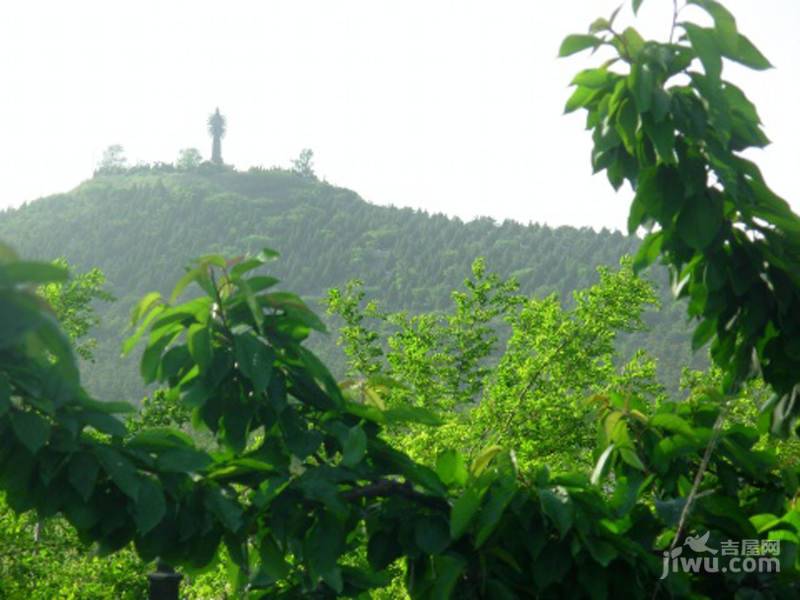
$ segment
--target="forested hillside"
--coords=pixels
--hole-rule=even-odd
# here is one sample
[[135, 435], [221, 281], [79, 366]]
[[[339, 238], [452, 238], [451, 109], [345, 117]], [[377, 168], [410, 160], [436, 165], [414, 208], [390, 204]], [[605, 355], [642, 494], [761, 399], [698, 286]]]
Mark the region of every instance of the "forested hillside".
[[[131, 306], [141, 295], [154, 289], [165, 293], [181, 274], [176, 267], [208, 251], [232, 255], [269, 246], [282, 254], [273, 267], [287, 289], [296, 290], [314, 305], [331, 288], [358, 276], [370, 298], [378, 298], [387, 309], [416, 311], [443, 308], [449, 301], [449, 294], [468, 276], [473, 258], [484, 255], [488, 270], [519, 279], [522, 293], [542, 296], [555, 292], [568, 304], [572, 291], [597, 281], [596, 265], [616, 265], [621, 255], [634, 253], [639, 239], [614, 232], [493, 221], [486, 218], [468, 222], [415, 210], [371, 205], [351, 191], [280, 169], [240, 171], [207, 166], [184, 172], [170, 166], [133, 168], [115, 174], [97, 175], [71, 192], [48, 197], [0, 214], [0, 236], [26, 256], [45, 259], [63, 256], [80, 271], [96, 266], [104, 270], [116, 302], [96, 307], [102, 319], [96, 365], [85, 365], [87, 386], [102, 398], [137, 399], [142, 393], [134, 359], [122, 360], [118, 350]], [[662, 301], [661, 309], [645, 315], [651, 332], [623, 340], [623, 350], [644, 347], [658, 357], [661, 380], [674, 389], [681, 366], [692, 363], [683, 309], [671, 300], [663, 273], [654, 269]], [[327, 362], [337, 368], [343, 363], [332, 336], [317, 338], [315, 345]]]

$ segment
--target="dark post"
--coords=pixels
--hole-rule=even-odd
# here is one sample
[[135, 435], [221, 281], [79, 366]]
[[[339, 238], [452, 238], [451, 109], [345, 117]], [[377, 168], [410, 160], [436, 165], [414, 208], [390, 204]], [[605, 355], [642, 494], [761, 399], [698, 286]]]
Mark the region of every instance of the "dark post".
[[148, 575], [149, 585], [149, 600], [179, 600], [179, 587], [182, 575], [176, 573], [174, 569], [159, 560], [157, 563], [156, 571]]

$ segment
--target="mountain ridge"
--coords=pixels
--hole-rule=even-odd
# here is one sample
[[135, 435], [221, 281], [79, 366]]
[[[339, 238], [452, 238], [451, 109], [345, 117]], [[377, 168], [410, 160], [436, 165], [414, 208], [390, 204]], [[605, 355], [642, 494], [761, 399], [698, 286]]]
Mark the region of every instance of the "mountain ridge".
[[[102, 398], [135, 400], [140, 393], [134, 361], [118, 359], [118, 348], [131, 306], [144, 293], [154, 290], [168, 293], [190, 259], [209, 252], [235, 255], [270, 247], [282, 253], [272, 272], [282, 280], [282, 287], [300, 294], [314, 306], [327, 289], [355, 277], [364, 281], [366, 292], [392, 310], [441, 310], [449, 301], [450, 294], [468, 275], [471, 261], [483, 255], [490, 270], [518, 278], [523, 293], [541, 296], [556, 292], [568, 303], [571, 290], [594, 283], [596, 265], [616, 265], [621, 255], [634, 253], [639, 238], [605, 230], [519, 223], [510, 219], [499, 223], [487, 217], [468, 221], [416, 209], [374, 205], [363, 200], [356, 192], [281, 169], [252, 169], [243, 172], [208, 166], [185, 172], [169, 166], [137, 167], [110, 174], [97, 174], [69, 192], [48, 196], [0, 213], [0, 238], [29, 258], [50, 259], [63, 256], [80, 271], [99, 266], [108, 277], [108, 288], [118, 299], [113, 305], [97, 307], [101, 318], [97, 364], [86, 368], [88, 387]], [[692, 362], [683, 308], [669, 299], [664, 272], [655, 271], [651, 277], [660, 287], [662, 310], [646, 316], [654, 331], [622, 342], [629, 349], [636, 343], [654, 352], [662, 360], [664, 378], [674, 386], [680, 365]], [[317, 342], [324, 358], [336, 367], [342, 363], [330, 336]], [[115, 377], [102, 377], [113, 369]]]

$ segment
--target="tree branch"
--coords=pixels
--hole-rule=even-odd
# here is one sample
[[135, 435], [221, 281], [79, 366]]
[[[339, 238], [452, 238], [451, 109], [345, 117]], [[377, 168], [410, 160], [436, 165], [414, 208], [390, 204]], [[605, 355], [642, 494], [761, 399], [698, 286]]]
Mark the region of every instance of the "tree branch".
[[413, 489], [412, 485], [408, 482], [401, 482], [392, 480], [382, 479], [373, 483], [344, 492], [342, 496], [345, 500], [353, 502], [364, 498], [369, 499], [393, 497], [401, 497], [418, 503], [431, 508], [442, 509], [449, 509], [449, 505], [447, 501], [441, 498], [424, 494]]

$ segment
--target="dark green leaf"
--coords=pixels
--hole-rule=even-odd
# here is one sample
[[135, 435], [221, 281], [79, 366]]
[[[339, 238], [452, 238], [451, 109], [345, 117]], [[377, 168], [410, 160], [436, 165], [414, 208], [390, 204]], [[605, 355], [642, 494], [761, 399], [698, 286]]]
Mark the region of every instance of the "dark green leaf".
[[8, 377], [4, 373], [0, 373], [0, 417], [2, 417], [9, 409], [11, 405], [10, 402], [11, 389]]
[[452, 598], [453, 591], [466, 566], [465, 561], [455, 556], [445, 555], [441, 555], [434, 558], [434, 567], [436, 575], [436, 579], [430, 596], [431, 600], [447, 600]]
[[236, 360], [242, 373], [251, 380], [255, 394], [260, 395], [267, 389], [272, 375], [275, 352], [252, 334], [238, 335], [235, 339]]
[[513, 497], [516, 491], [513, 481], [505, 483], [493, 485], [490, 489], [483, 507], [478, 515], [476, 524], [477, 532], [475, 540], [475, 546], [480, 547], [489, 537], [494, 532], [500, 521], [506, 508]]
[[81, 415], [84, 422], [98, 431], [112, 436], [123, 437], [128, 434], [126, 426], [121, 421], [110, 415], [103, 413], [91, 411], [84, 411]]
[[114, 483], [119, 487], [122, 492], [135, 501], [138, 499], [140, 484], [140, 479], [134, 466], [129, 459], [110, 447], [101, 447], [95, 449], [96, 456], [102, 467]]
[[231, 499], [223, 493], [221, 489], [217, 487], [211, 487], [206, 490], [204, 497], [204, 504], [219, 520], [228, 530], [235, 533], [241, 527], [242, 521], [242, 511], [238, 503]]
[[211, 463], [211, 459], [205, 452], [190, 448], [173, 448], [167, 450], [160, 454], [157, 460], [157, 464], [159, 469], [164, 471], [181, 473], [196, 472], [203, 470]]
[[32, 412], [14, 411], [10, 414], [12, 428], [19, 441], [34, 455], [49, 439], [51, 427], [49, 423], [37, 414]]
[[305, 546], [305, 555], [313, 572], [323, 576], [335, 568], [339, 557], [345, 549], [345, 533], [343, 524], [329, 512], [323, 512], [316, 523], [310, 531]]
[[70, 460], [68, 470], [68, 480], [82, 498], [84, 502], [88, 501], [93, 492], [100, 466], [98, 462], [93, 455], [87, 452], [80, 452], [73, 455]]
[[433, 555], [442, 553], [450, 544], [450, 538], [448, 524], [443, 518], [438, 517], [428, 516], [417, 520], [415, 526], [415, 540], [420, 549], [427, 554]]
[[563, 488], [557, 487], [552, 490], [548, 489], [540, 489], [539, 494], [542, 511], [556, 526], [559, 531], [561, 537], [563, 538], [572, 526], [574, 515], [574, 507], [571, 499]]
[[274, 582], [286, 577], [290, 571], [290, 568], [284, 557], [271, 535], [266, 535], [261, 539], [260, 550], [261, 563], [264, 570]]
[[480, 505], [480, 496], [474, 488], [468, 487], [455, 502], [452, 509], [450, 521], [450, 534], [453, 540], [460, 538], [468, 528]]
[[166, 514], [166, 503], [163, 492], [160, 485], [148, 478], [140, 479], [139, 496], [135, 505], [134, 518], [138, 530], [141, 535], [145, 535], [157, 525]]
[[716, 236], [723, 222], [722, 208], [720, 204], [709, 196], [696, 196], [687, 200], [678, 218], [677, 229], [682, 239], [691, 247], [698, 250], [704, 250]]

